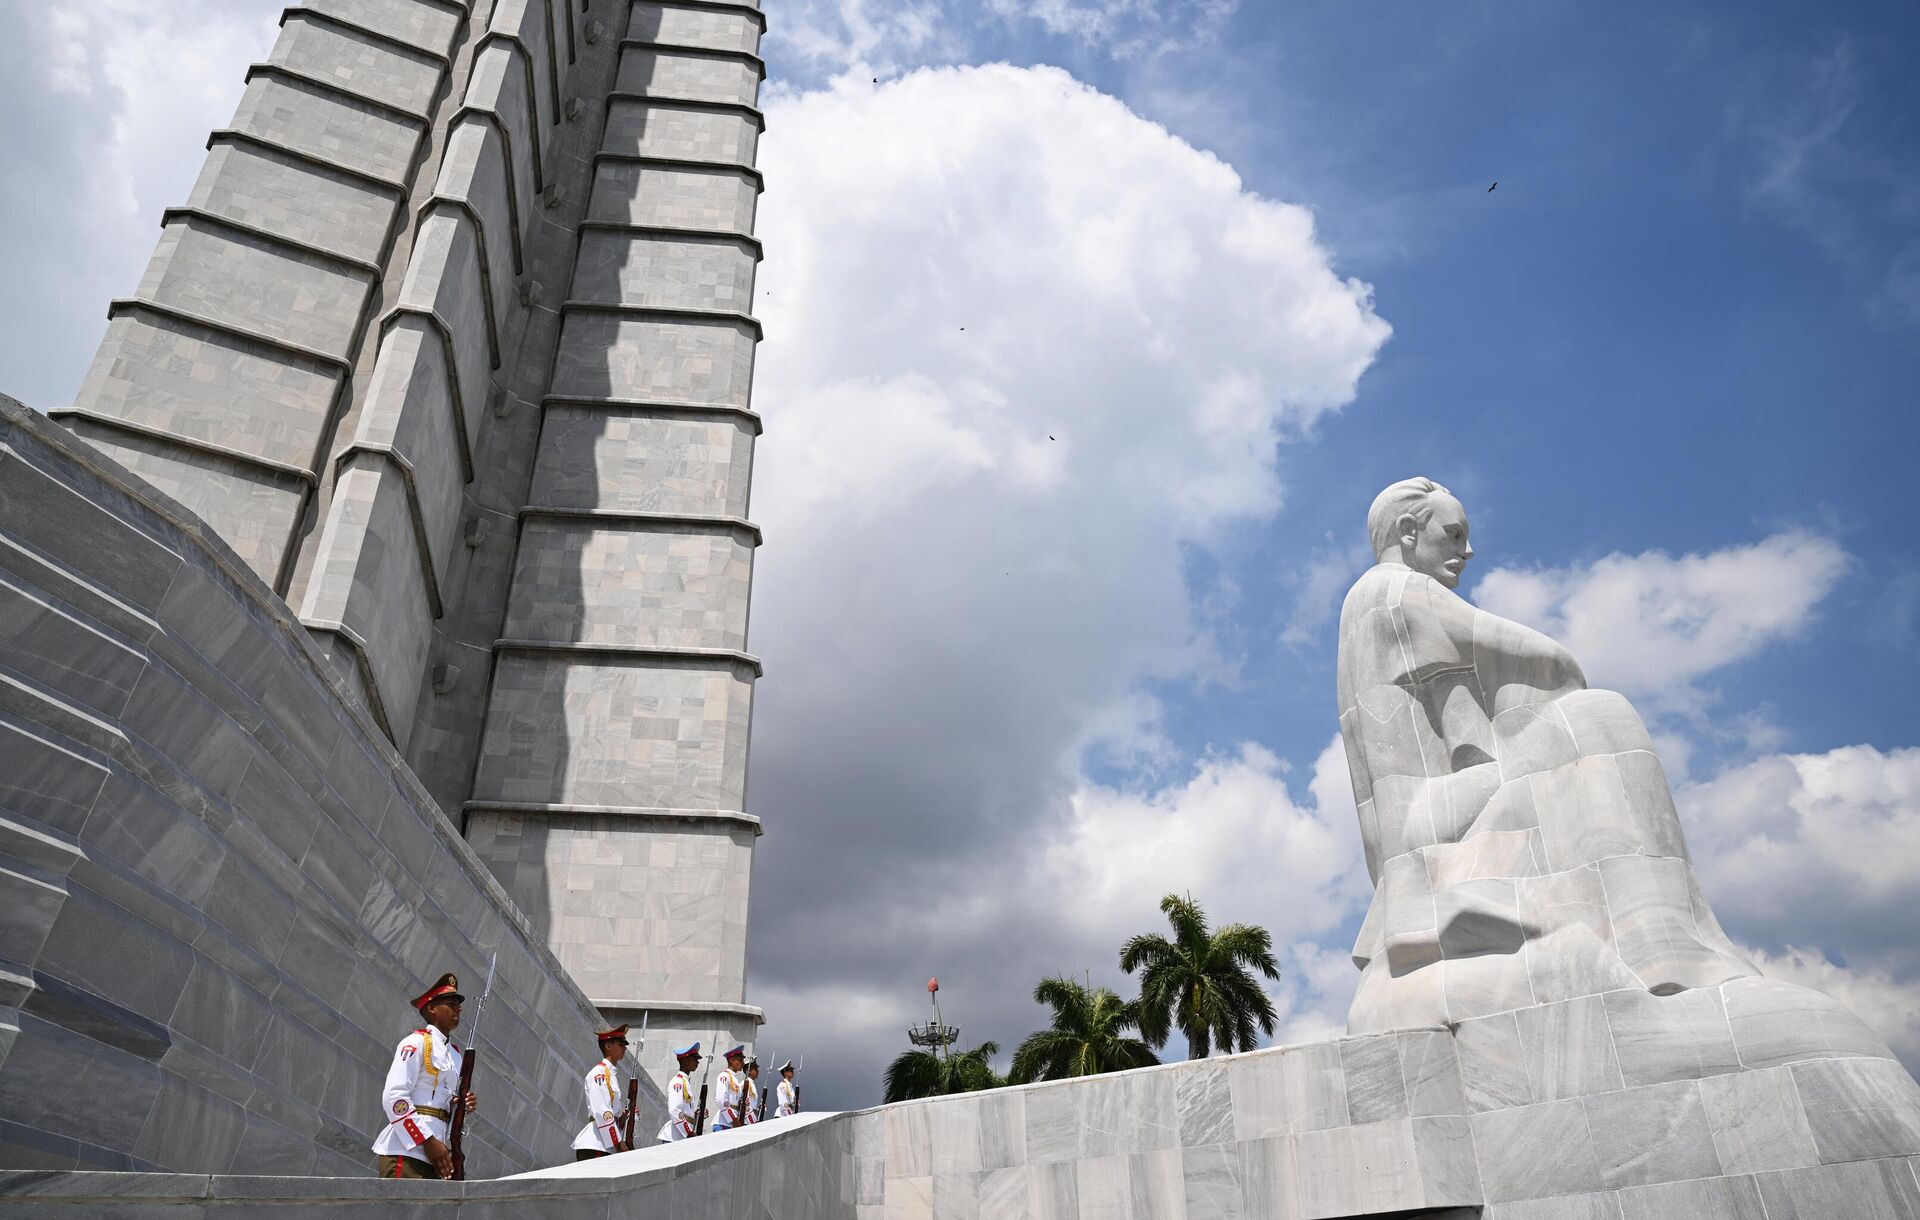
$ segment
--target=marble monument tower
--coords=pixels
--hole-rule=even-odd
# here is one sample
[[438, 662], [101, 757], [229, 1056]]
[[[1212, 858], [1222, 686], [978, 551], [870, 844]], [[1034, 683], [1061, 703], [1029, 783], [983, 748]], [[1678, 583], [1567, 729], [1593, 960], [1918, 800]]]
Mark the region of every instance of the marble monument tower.
[[215, 132], [193, 193], [164, 214], [160, 244], [134, 293], [111, 306], [109, 330], [75, 403], [53, 416], [205, 521], [283, 599], [590, 998], [613, 1020], [648, 1020], [661, 1037], [751, 1038], [761, 1014], [744, 1002], [744, 955], [756, 818], [747, 812], [747, 748], [756, 659], [746, 649], [756, 527], [748, 518], [751, 457], [761, 424], [749, 401], [758, 324], [753, 316], [762, 13], [748, 0], [316, 0], [289, 8], [267, 61], [253, 66], [232, 124]]

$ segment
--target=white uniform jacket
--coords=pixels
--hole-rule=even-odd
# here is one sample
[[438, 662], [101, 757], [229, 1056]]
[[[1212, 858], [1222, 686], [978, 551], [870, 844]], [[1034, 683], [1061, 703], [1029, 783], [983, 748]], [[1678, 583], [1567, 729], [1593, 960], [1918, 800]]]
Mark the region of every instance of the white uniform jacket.
[[761, 1121], [758, 1114], [759, 1101], [760, 1097], [757, 1082], [750, 1077], [745, 1079], [746, 1098], [745, 1113], [745, 1120], [748, 1125]]
[[584, 1092], [589, 1122], [576, 1136], [571, 1146], [575, 1150], [593, 1150], [613, 1152], [618, 1135], [618, 1121], [625, 1108], [622, 1088], [617, 1067], [604, 1058], [587, 1072], [584, 1081]]
[[657, 1135], [660, 1142], [678, 1141], [695, 1135], [696, 1106], [690, 1080], [687, 1073], [683, 1071], [676, 1073], [669, 1085], [667, 1092], [668, 1120]]
[[382, 1093], [383, 1113], [386, 1123], [371, 1146], [375, 1155], [399, 1155], [429, 1162], [423, 1146], [428, 1138], [446, 1139], [454, 1099], [458, 1091], [462, 1053], [449, 1037], [432, 1028], [417, 1029], [399, 1042]]
[[797, 1089], [793, 1082], [783, 1079], [777, 1084], [775, 1099], [775, 1117], [790, 1117], [797, 1112]]
[[715, 1131], [729, 1129], [735, 1125], [735, 1107], [740, 1104], [746, 1079], [744, 1072], [737, 1075], [731, 1071], [724, 1069], [715, 1075], [714, 1085], [715, 1091], [711, 1108], [712, 1120], [711, 1126]]

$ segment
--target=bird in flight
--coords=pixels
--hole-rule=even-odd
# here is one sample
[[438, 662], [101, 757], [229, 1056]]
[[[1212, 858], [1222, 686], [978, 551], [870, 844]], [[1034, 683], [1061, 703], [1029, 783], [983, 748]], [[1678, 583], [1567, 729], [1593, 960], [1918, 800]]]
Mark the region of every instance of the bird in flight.
[[1499, 184], [1497, 180], [1492, 183], [1488, 189], [1488, 193], [1490, 193], [1496, 189]]

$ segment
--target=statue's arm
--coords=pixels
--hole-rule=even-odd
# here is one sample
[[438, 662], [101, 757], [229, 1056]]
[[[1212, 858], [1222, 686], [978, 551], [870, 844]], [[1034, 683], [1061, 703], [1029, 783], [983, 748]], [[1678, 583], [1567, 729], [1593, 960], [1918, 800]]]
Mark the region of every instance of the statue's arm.
[[1565, 647], [1542, 632], [1491, 613], [1469, 607], [1472, 614], [1471, 653], [1478, 682], [1493, 714], [1513, 706], [1551, 700], [1586, 687], [1587, 683], [1579, 663]]

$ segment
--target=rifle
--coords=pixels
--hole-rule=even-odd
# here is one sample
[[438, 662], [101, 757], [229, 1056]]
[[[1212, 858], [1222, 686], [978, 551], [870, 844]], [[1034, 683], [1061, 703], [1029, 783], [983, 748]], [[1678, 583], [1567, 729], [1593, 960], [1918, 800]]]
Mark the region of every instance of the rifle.
[[[634, 1146], [634, 1128], [637, 1117], [638, 1071], [637, 1066], [628, 1082], [626, 1110], [620, 1121], [620, 1137], [630, 1151]], [[643, 1010], [643, 1025], [635, 1052], [644, 1051], [647, 1023], [647, 1015]]]
[[633, 1147], [634, 1129], [637, 1113], [638, 1074], [628, 1080], [626, 1110], [620, 1121], [619, 1132], [622, 1141], [630, 1151]]
[[497, 957], [496, 952], [491, 959], [483, 993], [477, 1005], [468, 1047], [462, 1057], [459, 1081], [453, 1102], [449, 1127], [448, 1144], [453, 1166], [452, 1180], [458, 1181], [465, 1180], [465, 1156], [463, 1144], [464, 1127], [467, 1111], [465, 1099], [471, 1088], [477, 1056], [477, 1031], [493, 982]]
[[713, 1059], [709, 1057], [698, 1098], [695, 1120], [695, 1136], [703, 1134], [707, 1117], [707, 1104]]

